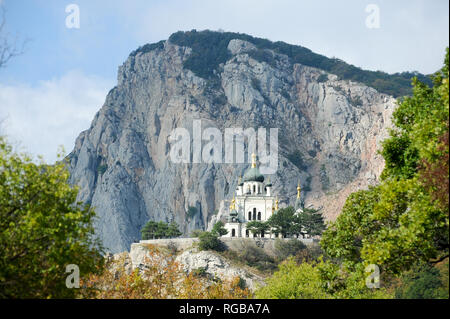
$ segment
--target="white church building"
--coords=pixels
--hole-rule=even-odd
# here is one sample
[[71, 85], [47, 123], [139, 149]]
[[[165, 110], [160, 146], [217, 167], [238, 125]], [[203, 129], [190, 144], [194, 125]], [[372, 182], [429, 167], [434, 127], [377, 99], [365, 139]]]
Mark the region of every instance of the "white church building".
[[[252, 162], [251, 166], [245, 173], [243, 177], [243, 181], [240, 179], [230, 206], [229, 214], [227, 217], [227, 221], [224, 226], [229, 232], [222, 237], [266, 237], [273, 238], [276, 236], [270, 233], [254, 234], [246, 228], [247, 223], [253, 221], [258, 221], [265, 222], [274, 214], [278, 211], [278, 198], [272, 194], [272, 185], [269, 181], [264, 184], [265, 178], [259, 171], [256, 159], [256, 155], [252, 153]], [[300, 187], [298, 184], [297, 191], [297, 199], [295, 205], [296, 212], [301, 212]]]

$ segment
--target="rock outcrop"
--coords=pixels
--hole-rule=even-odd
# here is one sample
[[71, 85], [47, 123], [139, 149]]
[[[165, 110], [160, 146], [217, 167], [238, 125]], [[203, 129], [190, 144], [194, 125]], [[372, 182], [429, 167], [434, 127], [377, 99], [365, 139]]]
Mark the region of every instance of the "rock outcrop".
[[188, 163], [182, 164], [171, 161], [169, 136], [175, 128], [186, 128], [192, 134], [193, 120], [201, 120], [202, 128], [214, 127], [222, 131], [230, 127], [279, 128], [278, 171], [270, 177], [273, 184], [273, 193], [279, 195], [281, 206], [295, 203], [296, 184], [301, 181], [306, 206], [323, 207], [322, 211], [328, 219], [335, 219], [348, 194], [376, 182], [383, 168], [383, 159], [376, 152], [387, 133], [395, 103], [393, 98], [364, 85], [339, 79], [318, 69], [291, 63], [289, 57], [266, 50], [276, 62], [270, 64], [253, 59], [249, 52], [256, 49], [253, 44], [240, 40], [230, 40], [228, 47], [232, 57], [220, 66], [215, 81], [203, 79], [182, 66], [192, 52], [191, 48], [178, 46], [167, 41], [151, 50], [138, 51], [131, 55], [119, 69], [117, 86], [108, 93], [104, 104], [95, 116], [89, 129], [80, 134], [69, 157], [70, 182], [80, 187], [78, 199], [92, 205], [98, 214], [95, 228], [105, 247], [112, 252], [130, 251], [130, 244], [140, 239], [140, 229], [149, 220], [176, 221], [185, 235], [196, 229], [204, 229], [221, 215], [228, 205], [221, 202], [232, 197], [240, 176], [249, 164]]
[[[180, 267], [185, 274], [196, 273], [200, 272], [212, 280], [218, 278], [222, 280], [232, 280], [237, 277], [245, 281], [245, 286], [253, 291], [264, 284], [263, 278], [254, 272], [244, 268], [231, 265], [229, 261], [215, 252], [209, 251], [200, 251], [196, 248], [190, 248], [183, 251], [176, 256], [175, 261]], [[164, 268], [167, 266], [168, 256], [162, 252], [154, 253], [157, 249], [152, 248], [153, 253], [150, 253], [146, 243], [133, 243], [129, 253], [125, 252], [113, 255], [109, 258], [114, 261], [112, 271], [117, 272], [116, 268], [124, 269], [127, 274], [130, 274], [132, 270], [137, 269], [144, 271], [149, 264], [158, 265]], [[156, 246], [149, 245], [153, 247], [158, 247]]]
[[217, 277], [223, 280], [231, 280], [234, 278], [238, 277], [245, 281], [246, 287], [253, 291], [265, 284], [264, 283], [263, 278], [242, 268], [232, 266], [226, 259], [215, 253], [210, 251], [198, 251], [195, 249], [191, 249], [185, 251], [178, 256], [177, 255], [176, 261], [180, 263], [186, 273], [201, 270], [213, 278]]

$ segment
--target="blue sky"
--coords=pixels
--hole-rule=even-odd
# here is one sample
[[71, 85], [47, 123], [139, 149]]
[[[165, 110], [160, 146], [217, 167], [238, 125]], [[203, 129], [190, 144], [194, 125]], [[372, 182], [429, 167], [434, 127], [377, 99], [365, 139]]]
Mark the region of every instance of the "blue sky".
[[[441, 68], [445, 48], [448, 44], [448, 0], [415, 0], [379, 1], [349, 0], [343, 1], [233, 0], [223, 1], [199, 0], [172, 1], [148, 0], [111, 1], [0, 0], [5, 9], [6, 26], [11, 38], [28, 39], [24, 53], [9, 62], [6, 68], [0, 69], [0, 134], [5, 134], [19, 148], [35, 155], [41, 153], [48, 162], [54, 162], [58, 145], [63, 145], [67, 152], [71, 150], [80, 131], [88, 128], [94, 115], [102, 105], [107, 92], [115, 85], [118, 65], [122, 64], [131, 51], [146, 43], [167, 39], [170, 34], [179, 30], [203, 29], [233, 31], [304, 46], [318, 53], [331, 57], [337, 57], [365, 69], [386, 71], [390, 73], [416, 70], [427, 74]], [[68, 29], [65, 24], [67, 14], [64, 9], [70, 4], [77, 4], [80, 10], [80, 29]], [[380, 28], [367, 28], [365, 22], [369, 14], [365, 10], [368, 4], [375, 4], [379, 7]]]

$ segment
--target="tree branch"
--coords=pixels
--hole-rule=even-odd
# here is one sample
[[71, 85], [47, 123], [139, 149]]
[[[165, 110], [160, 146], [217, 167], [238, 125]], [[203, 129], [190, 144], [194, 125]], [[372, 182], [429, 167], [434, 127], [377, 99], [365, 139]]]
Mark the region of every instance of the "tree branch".
[[449, 258], [449, 254], [447, 254], [441, 257], [436, 260], [430, 262], [432, 265], [433, 263], [433, 265], [438, 263], [446, 259], [447, 258]]

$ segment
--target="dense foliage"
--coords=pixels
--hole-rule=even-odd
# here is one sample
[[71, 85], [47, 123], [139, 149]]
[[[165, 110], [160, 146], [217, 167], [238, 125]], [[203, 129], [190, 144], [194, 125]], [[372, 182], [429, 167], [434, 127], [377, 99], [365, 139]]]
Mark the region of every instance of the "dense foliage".
[[194, 236], [199, 238], [198, 246], [200, 250], [206, 250], [223, 251], [225, 248], [223, 244], [220, 240], [219, 237], [227, 234], [229, 232], [224, 227], [223, 222], [219, 221], [215, 224], [210, 232], [206, 231], [200, 231], [194, 234]]
[[276, 42], [272, 42], [266, 39], [258, 38], [241, 33], [204, 31], [198, 32], [194, 30], [186, 32], [176, 32], [170, 36], [169, 41], [175, 44], [192, 48], [192, 53], [183, 65], [199, 76], [207, 79], [213, 78], [218, 70], [219, 65], [226, 62], [231, 56], [227, 48], [229, 41], [233, 39], [241, 39], [252, 43], [259, 49], [251, 53], [252, 57], [260, 61], [266, 62], [270, 64], [276, 64], [276, 59], [269, 53], [265, 49], [273, 50], [274, 52], [287, 55], [293, 63], [297, 63], [321, 69], [330, 73], [338, 75], [342, 79], [355, 81], [363, 83], [376, 89], [380, 92], [392, 95], [398, 97], [411, 94], [410, 80], [415, 76], [427, 84], [431, 84], [430, 80], [425, 76], [417, 72], [407, 72], [390, 74], [380, 71], [368, 71], [346, 63], [339, 59], [326, 57], [301, 46], [288, 44], [280, 41]]
[[311, 208], [305, 208], [299, 215], [301, 230], [311, 236], [316, 236], [321, 235], [326, 228], [323, 215], [316, 210]]
[[42, 160], [37, 164], [27, 155], [14, 153], [4, 139], [0, 139], [0, 298], [61, 298], [74, 297], [76, 289], [67, 289], [66, 284], [66, 266], [70, 264], [78, 265], [81, 276], [101, 270], [102, 261], [100, 244], [94, 239], [94, 230], [92, 226], [94, 212], [89, 206], [76, 202], [77, 190], [67, 183], [69, 175], [64, 162], [48, 165], [44, 164]]
[[131, 52], [130, 55], [131, 56], [135, 56], [139, 53], [144, 54], [153, 50], [160, 49], [164, 48], [164, 40], [162, 40], [156, 43], [146, 44]]
[[271, 229], [268, 223], [254, 220], [255, 221], [251, 221], [246, 224], [246, 228], [256, 237], [256, 235], [260, 235], [264, 234]]
[[200, 233], [198, 237], [199, 239], [199, 249], [202, 250], [214, 250], [218, 251], [222, 250], [222, 244], [219, 238], [218, 239], [218, 234], [213, 232], [203, 231], [205, 232]]
[[305, 209], [301, 212], [297, 213], [293, 207], [289, 205], [289, 207], [278, 209], [266, 222], [258, 221], [252, 221], [247, 223], [247, 227], [253, 234], [258, 235], [269, 231], [277, 236], [281, 234], [283, 238], [290, 236], [297, 236], [295, 237], [303, 236], [305, 233], [311, 236], [320, 235], [325, 228], [325, 225], [323, 217], [316, 209]]
[[161, 222], [149, 221], [144, 226], [141, 230], [141, 238], [144, 240], [153, 239], [168, 238], [172, 238], [180, 236], [182, 234], [177, 223], [172, 221], [170, 224], [160, 221]]
[[262, 248], [257, 246], [256, 242], [244, 239], [242, 239], [234, 242], [235, 249], [228, 249], [223, 251], [222, 255], [234, 263], [239, 265], [243, 265], [251, 267], [259, 271], [264, 273], [271, 274], [277, 267], [277, 261], [274, 257], [270, 255]]
[[288, 240], [282, 240], [277, 238], [275, 241], [274, 245], [276, 257], [277, 257], [278, 261], [283, 261], [287, 259], [288, 257], [292, 256], [296, 256], [300, 252], [308, 248], [306, 246], [303, 242], [293, 238]]
[[366, 273], [360, 268], [352, 268], [340, 267], [330, 262], [325, 262], [322, 260], [297, 264], [291, 256], [284, 262], [279, 265], [279, 270], [271, 277], [267, 281], [267, 285], [257, 290], [255, 294], [257, 298], [282, 299], [361, 299], [389, 298], [392, 296], [384, 289], [370, 289], [366, 287], [365, 282]]
[[212, 229], [212, 232], [217, 234], [219, 237], [228, 234], [228, 230], [225, 229], [224, 224], [222, 221], [217, 221], [219, 222], [215, 223]]
[[447, 262], [437, 267], [434, 267], [426, 263], [418, 263], [410, 270], [402, 274], [400, 278], [401, 283], [395, 292], [395, 297], [401, 299], [448, 299], [449, 293], [449, 270], [448, 259]]

